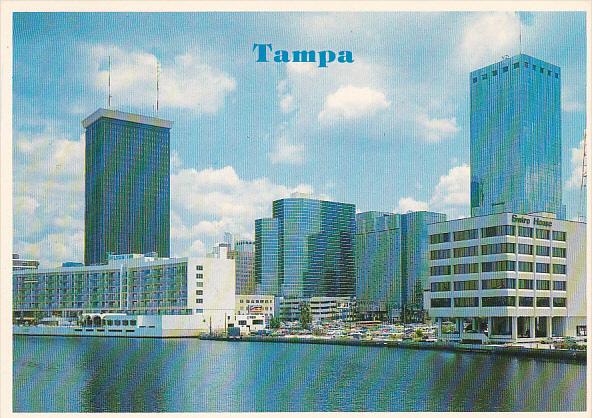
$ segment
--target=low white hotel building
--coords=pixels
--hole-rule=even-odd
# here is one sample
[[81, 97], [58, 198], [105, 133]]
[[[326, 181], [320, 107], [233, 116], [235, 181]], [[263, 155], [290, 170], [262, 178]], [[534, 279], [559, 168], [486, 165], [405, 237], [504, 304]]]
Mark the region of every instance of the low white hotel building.
[[433, 322], [438, 325], [438, 334], [441, 339], [471, 342], [505, 342], [530, 341], [559, 336], [586, 336], [586, 223], [559, 220], [548, 214], [521, 215], [509, 213], [501, 213], [429, 224], [429, 237], [430, 267], [429, 288], [424, 289], [424, 306]]

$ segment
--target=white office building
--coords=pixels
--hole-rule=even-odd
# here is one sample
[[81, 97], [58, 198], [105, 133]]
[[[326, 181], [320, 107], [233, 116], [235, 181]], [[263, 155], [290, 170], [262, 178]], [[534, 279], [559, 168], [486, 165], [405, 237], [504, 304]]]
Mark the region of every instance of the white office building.
[[275, 313], [275, 297], [272, 295], [236, 295], [236, 308], [235, 313], [238, 315], [255, 315], [259, 314], [264, 315], [266, 324], [269, 324], [269, 322]]
[[529, 341], [558, 336], [582, 336], [586, 334], [586, 224], [556, 219], [550, 214], [519, 215], [510, 212], [434, 223], [429, 226], [430, 277], [429, 288], [425, 289], [425, 305], [430, 317], [437, 324], [440, 339], [479, 342], [506, 342]]

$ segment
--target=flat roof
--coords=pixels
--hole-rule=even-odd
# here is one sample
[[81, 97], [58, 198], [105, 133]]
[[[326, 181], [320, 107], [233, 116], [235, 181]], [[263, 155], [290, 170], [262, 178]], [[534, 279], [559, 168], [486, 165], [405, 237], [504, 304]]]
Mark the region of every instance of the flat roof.
[[159, 118], [124, 112], [108, 109], [100, 108], [82, 121], [82, 126], [86, 128], [101, 118], [107, 118], [148, 125], [170, 129], [174, 125], [172, 121]]

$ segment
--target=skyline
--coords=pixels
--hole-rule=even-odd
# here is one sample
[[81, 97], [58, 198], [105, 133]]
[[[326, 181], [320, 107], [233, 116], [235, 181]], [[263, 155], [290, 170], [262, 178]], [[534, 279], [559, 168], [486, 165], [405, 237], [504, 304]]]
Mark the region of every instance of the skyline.
[[[269, 216], [272, 201], [288, 196], [293, 191], [313, 192], [318, 196], [356, 205], [358, 212], [371, 210], [394, 212], [423, 209], [445, 212], [451, 218], [469, 215], [469, 71], [499, 61], [502, 55], [518, 54], [518, 23], [514, 13], [446, 13], [339, 14], [331, 13], [243, 13], [223, 16], [219, 13], [143, 14], [14, 14], [14, 251], [40, 260], [43, 264], [82, 259], [84, 192], [82, 169], [84, 150], [80, 121], [107, 102], [107, 59], [111, 54], [113, 109], [150, 114], [150, 106], [155, 103], [156, 55], [162, 67], [159, 116], [175, 122], [171, 133], [171, 255], [202, 255], [229, 230], [242, 238], [253, 238], [255, 219]], [[522, 52], [562, 67], [563, 185], [568, 220], [576, 217], [580, 183], [572, 176], [582, 167], [578, 152], [585, 121], [585, 14], [578, 12], [556, 13], [522, 13]], [[250, 47], [261, 40], [262, 34], [271, 33], [265, 41], [286, 49], [351, 49], [356, 62], [320, 68], [306, 64], [257, 65]], [[416, 42], [415, 31], [428, 25], [433, 28]], [[115, 34], [107, 34], [105, 26], [129, 26]], [[33, 68], [36, 62], [44, 62], [49, 74]], [[39, 35], [51, 40], [47, 47], [35, 42]], [[489, 49], [478, 39], [496, 39]], [[80, 52], [68, 57], [66, 44]], [[226, 30], [233, 22], [238, 31], [230, 35]], [[51, 165], [36, 159], [50, 154]], [[393, 50], [378, 49], [387, 42]], [[64, 67], [72, 77], [61, 77]], [[423, 155], [415, 161], [405, 155]], [[155, 29], [138, 36], [145, 27]], [[200, 39], [216, 39], [213, 45]]]

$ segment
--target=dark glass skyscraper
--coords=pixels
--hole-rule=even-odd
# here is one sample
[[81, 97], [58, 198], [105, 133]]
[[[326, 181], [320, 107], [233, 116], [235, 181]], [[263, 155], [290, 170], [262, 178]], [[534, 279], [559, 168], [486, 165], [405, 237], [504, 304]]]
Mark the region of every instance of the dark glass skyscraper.
[[[338, 296], [355, 296], [355, 263], [354, 259], [355, 231], [355, 205], [297, 197], [278, 200], [273, 202], [273, 218], [256, 220], [256, 279], [260, 284], [268, 283], [263, 289], [275, 290], [274, 294], [287, 297]], [[277, 223], [277, 235], [273, 235], [273, 222]], [[270, 275], [277, 264], [277, 274], [274, 278]], [[266, 248], [270, 249], [267, 254], [258, 252]], [[277, 239], [277, 253], [272, 252]]]
[[504, 212], [523, 213], [548, 212], [564, 218], [566, 212], [562, 203], [561, 162], [561, 73], [559, 67], [524, 54], [520, 54], [470, 73], [471, 201], [471, 216], [479, 216]]
[[106, 263], [108, 254], [143, 253], [157, 252], [159, 256], [168, 257], [170, 252], [170, 130], [172, 122], [162, 119], [103, 109], [99, 109], [81, 122], [85, 130], [86, 145], [85, 176], [85, 265]]

